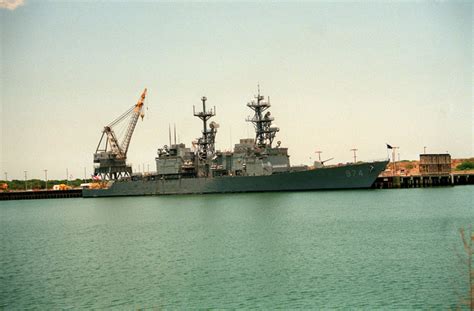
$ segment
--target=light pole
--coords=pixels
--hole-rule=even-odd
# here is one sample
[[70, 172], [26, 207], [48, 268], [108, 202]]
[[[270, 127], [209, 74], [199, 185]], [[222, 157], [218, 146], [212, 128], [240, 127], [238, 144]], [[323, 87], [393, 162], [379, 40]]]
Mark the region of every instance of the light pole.
[[354, 162], [355, 163], [357, 163], [357, 158], [356, 153], [358, 150], [359, 149], [353, 148], [349, 150], [353, 152]]
[[86, 167], [84, 167], [84, 183], [86, 183]]
[[68, 168], [66, 168], [66, 177], [67, 187], [69, 184], [69, 177]]
[[428, 147], [424, 146], [423, 149], [424, 147], [424, 154], [426, 154], [426, 148]]
[[318, 157], [320, 163], [321, 161], [321, 156], [320, 156], [322, 152], [323, 151], [318, 151], [320, 150], [314, 152], [317, 154], [318, 154]]
[[27, 172], [25, 169], [24, 173], [25, 183], [25, 191], [27, 191]]
[[7, 172], [4, 172], [5, 178], [6, 183], [8, 180], [8, 176]]
[[392, 149], [393, 165], [393, 175], [397, 174], [396, 173], [396, 160], [395, 156], [396, 154], [396, 150], [400, 148], [400, 147], [393, 146]]
[[45, 169], [44, 168], [45, 176], [45, 190], [48, 190], [48, 182], [47, 171], [49, 170]]

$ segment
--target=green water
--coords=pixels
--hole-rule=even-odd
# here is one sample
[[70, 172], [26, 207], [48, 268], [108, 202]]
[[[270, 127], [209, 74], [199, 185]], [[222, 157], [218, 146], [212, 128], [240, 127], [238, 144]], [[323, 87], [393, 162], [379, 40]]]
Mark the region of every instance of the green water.
[[342, 308], [425, 308], [441, 309], [454, 308], [468, 290], [467, 271], [457, 258], [463, 253], [458, 228], [474, 223], [473, 186], [425, 189], [311, 192], [92, 199], [67, 199], [0, 202], [0, 309], [103, 308], [123, 309], [154, 308]]

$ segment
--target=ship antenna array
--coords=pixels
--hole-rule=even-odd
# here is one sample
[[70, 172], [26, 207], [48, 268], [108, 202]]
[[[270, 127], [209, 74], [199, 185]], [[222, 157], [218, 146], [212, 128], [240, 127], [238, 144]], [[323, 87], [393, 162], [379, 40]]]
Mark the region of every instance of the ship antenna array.
[[246, 121], [251, 122], [254, 126], [256, 134], [255, 142], [256, 146], [262, 148], [269, 147], [271, 148], [272, 144], [277, 132], [279, 131], [279, 127], [272, 127], [272, 123], [274, 119], [269, 111], [268, 111], [263, 115], [264, 112], [271, 107], [270, 100], [268, 97], [268, 101], [264, 101], [264, 96], [261, 95], [260, 91], [260, 87], [258, 84], [258, 95], [250, 102], [246, 105], [255, 112], [253, 117], [248, 117]]
[[202, 103], [202, 111], [197, 113], [193, 105], [193, 115], [197, 117], [201, 120], [203, 124], [202, 135], [198, 140], [197, 144], [198, 148], [197, 155], [198, 153], [198, 158], [201, 163], [205, 167], [204, 172], [207, 177], [209, 173], [209, 166], [208, 159], [212, 158], [212, 156], [215, 152], [215, 137], [217, 132], [218, 124], [212, 121], [208, 126], [208, 120], [215, 116], [216, 112], [216, 108], [208, 110], [206, 108], [206, 103], [207, 99], [204, 95], [201, 99]]

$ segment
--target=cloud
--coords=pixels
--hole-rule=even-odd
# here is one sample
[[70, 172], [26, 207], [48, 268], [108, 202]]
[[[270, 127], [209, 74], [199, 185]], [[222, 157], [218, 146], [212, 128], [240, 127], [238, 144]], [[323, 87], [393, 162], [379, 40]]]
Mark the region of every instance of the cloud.
[[20, 6], [24, 5], [24, 0], [0, 0], [0, 9], [4, 9], [13, 10]]

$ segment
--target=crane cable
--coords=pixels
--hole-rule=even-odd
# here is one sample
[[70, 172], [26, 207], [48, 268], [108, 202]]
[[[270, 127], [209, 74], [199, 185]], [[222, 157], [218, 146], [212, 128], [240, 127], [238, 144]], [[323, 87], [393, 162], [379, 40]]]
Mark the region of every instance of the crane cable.
[[135, 105], [134, 105], [130, 108], [120, 116], [116, 119], [110, 123], [108, 124], [110, 125], [107, 126], [112, 127], [123, 120], [125, 118], [131, 113], [132, 113], [135, 107]]

